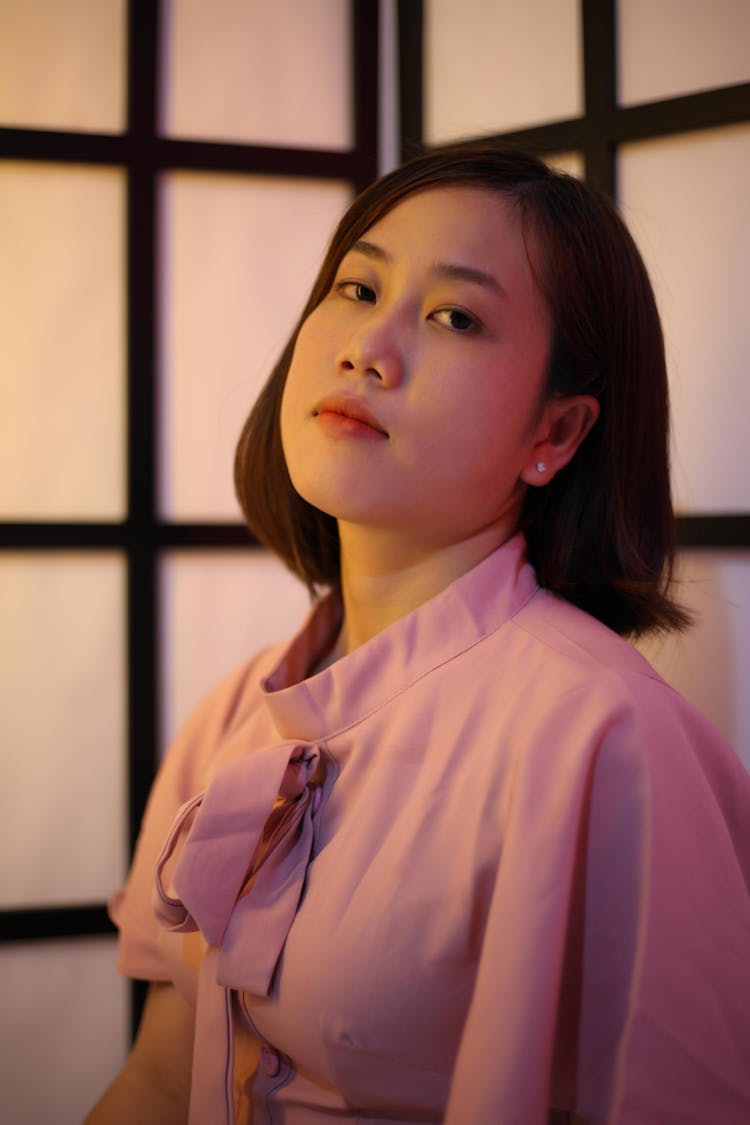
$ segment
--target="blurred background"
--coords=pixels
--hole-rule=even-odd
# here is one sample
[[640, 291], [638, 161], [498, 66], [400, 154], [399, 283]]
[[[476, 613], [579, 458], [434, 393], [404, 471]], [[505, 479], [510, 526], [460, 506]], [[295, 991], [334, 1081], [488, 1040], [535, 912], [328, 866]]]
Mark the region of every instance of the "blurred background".
[[674, 414], [673, 456], [684, 598], [700, 619], [684, 639], [650, 642], [646, 652], [665, 677], [711, 717], [750, 767], [750, 460], [747, 435], [750, 395], [750, 4], [742, 0], [216, 0], [0, 0], [0, 721], [5, 797], [1, 819], [0, 1118], [11, 1125], [76, 1124], [124, 1060], [141, 994], [115, 974], [115, 943], [104, 905], [123, 878], [153, 772], [166, 744], [201, 695], [239, 660], [294, 629], [309, 602], [302, 586], [244, 532], [231, 488], [232, 455], [239, 428], [301, 309], [334, 223], [354, 193], [418, 146], [483, 134], [504, 136], [614, 194], [641, 248], [655, 284], [667, 335]]

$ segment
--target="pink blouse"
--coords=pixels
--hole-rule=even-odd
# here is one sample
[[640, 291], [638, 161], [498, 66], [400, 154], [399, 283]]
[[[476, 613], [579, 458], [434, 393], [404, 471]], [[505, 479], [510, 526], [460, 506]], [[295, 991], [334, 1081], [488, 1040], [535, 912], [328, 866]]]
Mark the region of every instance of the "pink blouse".
[[574, 1111], [593, 1125], [748, 1125], [750, 1113], [750, 781], [740, 762], [705, 719], [664, 683], [633, 648], [589, 616], [538, 588], [519, 535], [433, 599], [318, 675], [304, 678], [339, 627], [340, 608], [333, 597], [320, 602], [293, 643], [261, 654], [233, 674], [198, 709], [169, 753], [153, 789], [127, 887], [113, 899], [112, 914], [120, 928], [120, 969], [131, 977], [172, 981], [197, 1009], [190, 1125], [444, 1122], [448, 1125], [544, 1125], [553, 1109]]

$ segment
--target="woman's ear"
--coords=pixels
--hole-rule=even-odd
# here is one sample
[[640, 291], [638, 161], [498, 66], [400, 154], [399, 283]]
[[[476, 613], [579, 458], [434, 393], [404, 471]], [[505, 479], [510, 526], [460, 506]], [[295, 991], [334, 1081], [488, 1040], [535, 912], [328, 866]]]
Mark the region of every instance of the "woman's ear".
[[527, 485], [540, 486], [548, 483], [571, 459], [598, 419], [600, 410], [598, 401], [591, 395], [552, 397], [545, 405], [541, 421], [536, 428], [536, 434], [528, 459], [521, 472], [521, 478]]

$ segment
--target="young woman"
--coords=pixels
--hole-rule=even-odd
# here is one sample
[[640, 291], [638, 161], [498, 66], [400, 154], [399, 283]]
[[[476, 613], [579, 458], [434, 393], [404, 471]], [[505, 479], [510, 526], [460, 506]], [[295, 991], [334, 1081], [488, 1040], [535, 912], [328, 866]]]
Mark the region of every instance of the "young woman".
[[520, 154], [468, 144], [421, 155], [365, 191], [341, 221], [300, 323], [241, 434], [236, 463], [237, 490], [250, 526], [320, 597], [297, 637], [250, 660], [203, 702], [172, 749], [155, 785], [128, 885], [114, 901], [123, 973], [154, 981], [131, 1060], [89, 1121], [228, 1122], [445, 1122], [449, 1125], [532, 1125], [568, 1121], [630, 1125], [737, 1125], [750, 1119], [750, 785], [741, 764], [706, 721], [664, 683], [622, 636], [686, 623], [670, 594], [673, 535], [667, 452], [667, 385], [660, 325], [649, 283], [634, 243], [608, 203], [580, 183]]

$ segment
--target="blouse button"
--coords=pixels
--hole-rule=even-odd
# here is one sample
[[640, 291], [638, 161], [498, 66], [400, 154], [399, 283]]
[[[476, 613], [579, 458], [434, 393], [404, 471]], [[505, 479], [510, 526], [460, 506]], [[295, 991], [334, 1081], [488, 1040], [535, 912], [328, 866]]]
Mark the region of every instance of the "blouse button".
[[274, 1077], [279, 1073], [280, 1067], [280, 1057], [277, 1051], [267, 1046], [263, 1046], [260, 1051], [259, 1058], [259, 1064], [262, 1071], [269, 1077]]

